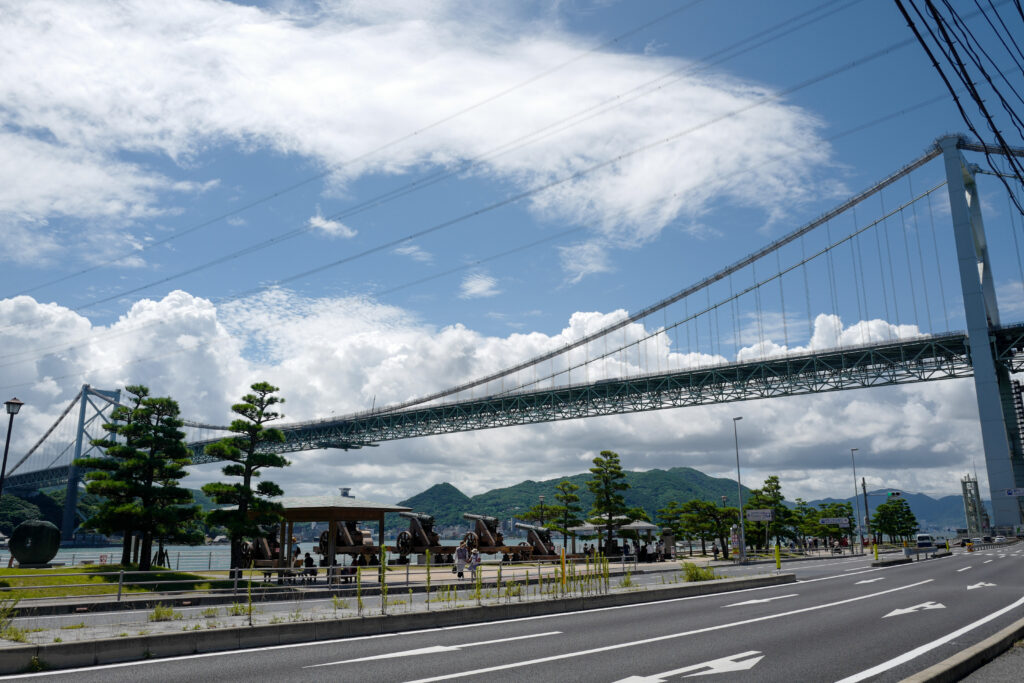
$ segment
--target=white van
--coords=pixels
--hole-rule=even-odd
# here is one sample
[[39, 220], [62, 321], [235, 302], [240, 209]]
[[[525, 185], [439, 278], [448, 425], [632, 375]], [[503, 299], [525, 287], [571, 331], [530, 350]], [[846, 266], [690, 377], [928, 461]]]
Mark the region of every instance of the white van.
[[928, 548], [929, 549], [934, 547], [934, 541], [933, 537], [929, 534], [916, 534], [916, 547], [920, 549]]

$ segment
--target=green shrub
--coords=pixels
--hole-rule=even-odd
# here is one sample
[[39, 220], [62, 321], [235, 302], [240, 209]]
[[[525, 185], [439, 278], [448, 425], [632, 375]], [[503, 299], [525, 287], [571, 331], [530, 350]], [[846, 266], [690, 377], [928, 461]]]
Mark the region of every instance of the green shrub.
[[692, 582], [714, 580], [718, 578], [710, 567], [700, 567], [693, 563], [683, 563], [682, 567], [684, 572], [686, 582]]
[[157, 622], [177, 620], [182, 619], [183, 615], [174, 611], [173, 607], [167, 606], [157, 603], [152, 611], [148, 616], [148, 620], [152, 622]]

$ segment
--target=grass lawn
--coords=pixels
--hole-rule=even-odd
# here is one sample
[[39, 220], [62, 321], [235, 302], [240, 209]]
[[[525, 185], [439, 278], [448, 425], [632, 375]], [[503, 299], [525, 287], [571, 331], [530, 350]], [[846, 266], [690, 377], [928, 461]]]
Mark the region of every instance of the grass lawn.
[[[107, 564], [45, 569], [0, 569], [0, 598], [16, 598], [21, 599], [116, 594], [121, 566]], [[193, 573], [170, 571], [144, 574], [132, 571], [130, 566], [125, 572], [122, 593], [141, 593], [177, 590], [208, 590], [212, 588], [233, 588], [233, 582], [226, 579], [219, 580]], [[246, 590], [248, 581], [238, 581], [238, 590]], [[261, 581], [253, 580], [253, 587], [263, 585]], [[12, 590], [6, 589], [23, 586], [31, 588]], [[138, 586], [131, 582], [153, 582]], [[168, 583], [181, 580], [185, 583]]]

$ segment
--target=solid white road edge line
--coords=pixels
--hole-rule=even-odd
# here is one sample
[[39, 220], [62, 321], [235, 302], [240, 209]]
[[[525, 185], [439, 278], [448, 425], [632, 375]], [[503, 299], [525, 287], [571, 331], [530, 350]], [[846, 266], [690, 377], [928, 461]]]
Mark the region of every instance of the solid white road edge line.
[[920, 586], [934, 581], [934, 579], [928, 579], [915, 583], [870, 594], [795, 610], [738, 621], [682, 632], [573, 652], [564, 653], [530, 660], [482, 668], [410, 681], [406, 683], [429, 683], [487, 673], [566, 659], [630, 647], [654, 643], [761, 622], [798, 614], [830, 608]]
[[1014, 603], [942, 637], [892, 659], [837, 682], [838, 683], [855, 683], [869, 678], [907, 662], [960, 636], [1024, 604], [1024, 596]]

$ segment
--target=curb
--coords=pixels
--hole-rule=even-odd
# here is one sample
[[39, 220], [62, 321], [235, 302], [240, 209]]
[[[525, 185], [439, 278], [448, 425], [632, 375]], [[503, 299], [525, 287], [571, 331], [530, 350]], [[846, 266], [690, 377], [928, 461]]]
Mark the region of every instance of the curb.
[[1024, 637], [1024, 619], [1021, 619], [981, 642], [923, 671], [904, 679], [902, 683], [944, 683], [958, 681], [996, 658], [1011, 648], [1016, 641]]
[[[208, 592], [177, 596], [161, 596], [157, 594], [127, 594], [133, 596], [117, 601], [107, 599], [90, 602], [80, 598], [71, 601], [34, 605], [20, 605], [14, 608], [15, 615], [20, 618], [88, 613], [106, 613], [127, 610], [151, 610], [157, 605], [176, 607], [197, 607], [217, 605], [227, 605], [248, 600], [245, 591], [236, 594], [229, 592], [212, 593]], [[332, 596], [345, 597], [355, 597], [356, 591], [353, 583], [343, 583], [329, 587], [325, 584], [299, 591], [287, 586], [266, 592], [253, 593], [252, 602], [260, 604], [299, 599], [328, 599]], [[665, 573], [679, 570], [666, 567], [665, 569], [654, 569], [624, 570], [612, 568], [609, 572], [609, 577], [618, 577], [626, 574], [639, 575]], [[381, 589], [377, 583], [362, 586], [362, 594], [367, 597], [380, 596]], [[415, 593], [423, 593], [427, 589], [423, 583], [400, 585], [403, 593], [410, 589]], [[443, 580], [436, 582], [434, 587], [453, 581], [447, 574], [443, 574]], [[495, 588], [495, 583], [492, 578], [480, 584], [486, 588]], [[400, 583], [396, 580], [388, 583], [389, 587], [397, 587]], [[529, 580], [529, 585], [536, 585], [537, 578]], [[465, 587], [471, 584], [467, 581], [460, 585]]]
[[631, 592], [533, 602], [514, 603], [390, 616], [379, 616], [168, 633], [164, 634], [61, 643], [17, 646], [0, 650], [0, 674], [22, 673], [42, 666], [44, 670], [66, 669], [147, 659], [337, 639], [511, 619], [714, 594], [796, 582], [794, 573], [742, 578], [733, 578]]

